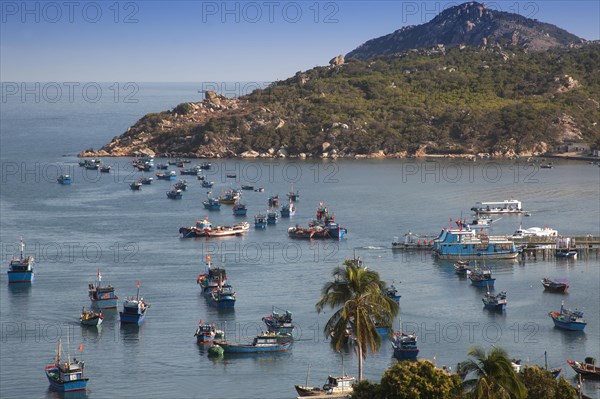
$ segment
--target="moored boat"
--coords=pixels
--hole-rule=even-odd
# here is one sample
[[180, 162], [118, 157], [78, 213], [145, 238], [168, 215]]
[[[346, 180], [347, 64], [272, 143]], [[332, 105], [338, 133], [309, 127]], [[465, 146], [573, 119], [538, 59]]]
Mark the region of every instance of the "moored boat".
[[53, 364], [46, 366], [45, 371], [46, 375], [51, 387], [61, 392], [70, 392], [86, 390], [87, 384], [89, 379], [84, 377], [84, 362], [75, 358], [71, 361], [70, 356], [67, 356], [67, 359], [61, 359], [61, 355], [62, 347], [61, 340], [59, 337], [57, 350]]
[[174, 184], [174, 188], [179, 190], [186, 191], [188, 186], [188, 182], [185, 180], [180, 180], [182, 181], [178, 181]]
[[568, 280], [564, 279], [560, 279], [552, 280], [548, 278], [543, 278], [541, 281], [545, 291], [561, 293], [563, 293], [567, 291], [569, 287], [568, 282]]
[[180, 169], [180, 175], [187, 175], [196, 176], [200, 173], [200, 169], [198, 168], [191, 168], [187, 169]]
[[259, 214], [255, 216], [255, 220], [254, 221], [255, 228], [259, 228], [262, 229], [266, 228], [267, 224], [267, 215], [265, 214]]
[[228, 189], [223, 195], [219, 197], [219, 202], [222, 204], [235, 204], [238, 198], [239, 198], [239, 194], [238, 192], [231, 189]]
[[20, 237], [19, 250], [20, 248], [20, 254], [19, 258], [13, 256], [9, 263], [9, 268], [7, 272], [8, 276], [8, 283], [30, 283], [34, 281], [34, 256], [24, 256], [25, 244], [22, 237]]
[[291, 216], [294, 216], [296, 212], [296, 206], [291, 202], [287, 203], [289, 204], [285, 204], [281, 207], [281, 211], [280, 213], [282, 218], [287, 218]]
[[567, 237], [563, 238], [557, 238], [556, 241], [555, 257], [560, 258], [567, 258], [576, 259], [578, 254], [576, 247], [575, 239]]
[[156, 167], [157, 170], [168, 170], [169, 165], [167, 164], [157, 164]]
[[114, 288], [111, 284], [105, 285], [107, 286], [102, 286], [101, 282], [102, 276], [99, 269], [97, 275], [98, 277], [96, 283], [89, 283], [88, 288], [88, 294], [92, 304], [92, 308], [103, 309], [113, 309], [117, 307], [118, 303], [118, 297], [115, 295]]
[[208, 296], [215, 289], [221, 286], [226, 285], [227, 281], [226, 270], [223, 268], [216, 267], [212, 265], [210, 255], [206, 255], [207, 266], [205, 274], [200, 274], [197, 279], [197, 283], [201, 288], [204, 296]]
[[126, 298], [123, 302], [123, 310], [120, 314], [120, 322], [123, 324], [135, 324], [139, 325], [145, 320], [145, 316], [148, 309], [151, 306], [145, 302], [144, 298], [139, 296], [140, 286], [140, 281], [138, 281], [137, 288], [137, 294], [135, 298]]
[[492, 273], [490, 269], [483, 270], [476, 268], [467, 272], [468, 277], [472, 285], [478, 287], [493, 287], [496, 279], [492, 277]]
[[522, 205], [521, 201], [513, 199], [508, 200], [493, 202], [481, 202], [476, 204], [476, 206], [470, 209], [477, 214], [482, 214], [486, 215], [493, 214], [518, 214], [523, 212]]
[[88, 326], [99, 326], [102, 322], [104, 317], [101, 310], [98, 312], [92, 311], [94, 310], [88, 311], [86, 310], [85, 305], [82, 309], [82, 312], [80, 316], [80, 324]]
[[401, 360], [407, 360], [414, 359], [418, 356], [419, 350], [417, 346], [417, 336], [414, 334], [408, 334], [397, 332], [394, 336], [391, 343], [394, 350], [394, 357]]
[[241, 222], [230, 226], [215, 226], [209, 230], [205, 230], [206, 237], [216, 237], [235, 236], [242, 235], [249, 231], [249, 224], [246, 222]]
[[254, 190], [254, 186], [250, 185], [242, 185], [241, 188], [243, 190], [247, 190], [252, 191]]
[[273, 332], [279, 334], [291, 334], [294, 328], [292, 321], [292, 313], [286, 310], [281, 313], [276, 312], [274, 306], [271, 315], [269, 315], [262, 318], [262, 321], [266, 324], [268, 331]]
[[111, 166], [101, 166], [100, 168], [100, 172], [103, 173], [110, 173], [110, 172], [112, 168]]
[[399, 303], [402, 296], [397, 294], [397, 290], [393, 284], [392, 284], [388, 287], [387, 287], [384, 293], [387, 297], [391, 298], [394, 302]]
[[252, 342], [247, 344], [234, 344], [223, 341], [218, 344], [224, 349], [225, 354], [253, 354], [271, 352], [280, 352], [288, 350], [291, 346], [293, 341], [291, 339], [282, 341], [280, 336], [271, 332], [263, 333], [254, 338]]
[[402, 239], [395, 237], [392, 242], [392, 249], [411, 250], [428, 250], [433, 248], [433, 239], [437, 237], [413, 233], [410, 231], [404, 235]]
[[322, 388], [310, 386], [308, 384], [308, 372], [307, 375], [307, 380], [305, 385], [295, 385], [296, 392], [298, 393], [299, 397], [326, 398], [345, 398], [350, 396], [353, 392], [353, 386], [356, 382], [356, 378], [345, 375], [339, 376], [328, 376], [326, 383], [324, 384]]
[[290, 202], [297, 202], [300, 200], [300, 196], [299, 191], [293, 191], [293, 185], [291, 190], [287, 195], [287, 196]]
[[595, 359], [591, 357], [586, 357], [584, 362], [579, 362], [572, 360], [567, 360], [567, 362], [572, 368], [575, 372], [585, 377], [595, 379], [600, 379], [600, 367], [595, 365]]
[[70, 185], [72, 182], [72, 178], [70, 175], [66, 174], [64, 175], [62, 175], [57, 178], [58, 183], [64, 185]]
[[280, 202], [279, 199], [278, 195], [273, 196], [269, 197], [268, 202], [268, 206], [271, 207], [275, 208], [279, 207]]
[[181, 189], [173, 188], [172, 189], [166, 192], [167, 198], [176, 200], [181, 199], [182, 199], [183, 195], [182, 191]]
[[519, 251], [514, 242], [507, 237], [501, 236], [491, 236], [484, 234], [477, 235], [475, 231], [463, 229], [443, 229], [438, 237], [433, 242], [433, 251], [439, 259], [514, 259], [518, 256]]
[[246, 216], [247, 214], [247, 209], [246, 205], [240, 202], [238, 198], [238, 200], [233, 207], [232, 211], [234, 216]]
[[160, 180], [176, 180], [177, 176], [176, 172], [175, 171], [171, 171], [169, 172], [160, 172], [156, 173], [156, 177]]
[[210, 304], [219, 308], [233, 308], [237, 299], [237, 296], [231, 285], [226, 284], [213, 289], [209, 294], [207, 298]]
[[139, 181], [141, 183], [144, 185], [148, 185], [152, 184], [153, 180], [153, 178], [151, 177], [146, 177], [144, 178], [140, 178]]
[[223, 339], [224, 335], [223, 331], [217, 329], [214, 323], [204, 323], [200, 320], [196, 331], [194, 335], [197, 339], [197, 343], [202, 344], [213, 342], [213, 341]]
[[267, 213], [267, 224], [272, 225], [276, 224], [278, 222], [279, 218], [279, 212], [278, 212], [275, 210], [268, 210]]
[[214, 184], [214, 182], [203, 179], [202, 182], [202, 187], [205, 188], [212, 188]]
[[532, 227], [527, 229], [523, 229], [521, 225], [518, 230], [516, 230], [512, 237], [516, 238], [537, 237], [556, 237], [558, 234], [557, 230], [552, 229], [547, 226], [543, 228], [537, 227]]
[[466, 261], [459, 260], [455, 262], [454, 263], [454, 267], [455, 273], [465, 277], [470, 270], [469, 266], [468, 268], [469, 263], [470, 262]]
[[561, 305], [560, 311], [555, 311], [548, 314], [552, 319], [554, 323], [555, 327], [566, 330], [573, 331], [583, 331], [587, 324], [583, 317], [583, 312], [576, 309], [572, 311], [569, 309], [564, 308], [564, 301]]
[[507, 295], [505, 291], [503, 291], [498, 294], [494, 295], [488, 291], [488, 292], [483, 295], [482, 299], [485, 309], [505, 311], [507, 304]]
[[135, 181], [130, 184], [130, 189], [134, 191], [140, 191], [143, 183], [140, 181]]
[[203, 205], [206, 209], [211, 210], [220, 210], [221, 204], [220, 200], [211, 196], [209, 192], [205, 201], [203, 201]]

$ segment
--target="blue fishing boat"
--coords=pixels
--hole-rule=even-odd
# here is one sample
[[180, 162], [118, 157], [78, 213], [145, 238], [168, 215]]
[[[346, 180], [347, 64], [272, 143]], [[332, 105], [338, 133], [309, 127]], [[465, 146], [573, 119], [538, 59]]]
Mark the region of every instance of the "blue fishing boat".
[[276, 224], [278, 221], [279, 217], [279, 213], [275, 210], [269, 210], [267, 213], [267, 224], [272, 225]]
[[20, 249], [20, 258], [13, 257], [9, 262], [8, 279], [9, 284], [12, 283], [32, 283], [34, 280], [34, 256], [24, 256], [25, 244], [21, 236], [19, 245]]
[[506, 310], [507, 304], [507, 294], [504, 290], [498, 294], [494, 295], [488, 291], [488, 292], [483, 295], [482, 300], [485, 308], [491, 310], [502, 311]]
[[209, 192], [207, 200], [203, 201], [203, 204], [206, 209], [211, 210], [220, 210], [221, 204], [219, 200], [219, 199], [211, 197]]
[[209, 304], [215, 306], [219, 308], [234, 308], [237, 297], [236, 299], [236, 293], [233, 289], [231, 285], [226, 284], [212, 290], [207, 297]]
[[188, 186], [188, 184], [186, 180], [180, 180], [182, 181], [178, 181], [174, 184], [174, 188], [179, 190], [186, 191]]
[[561, 309], [558, 311], [550, 312], [549, 315], [552, 319], [554, 323], [555, 327], [566, 330], [573, 331], [583, 331], [587, 324], [583, 317], [583, 312], [576, 309], [573, 312], [569, 309], [564, 308], [564, 300], [561, 304]]
[[227, 279], [226, 272], [224, 268], [220, 268], [212, 265], [210, 255], [206, 256], [207, 265], [205, 274], [200, 274], [197, 279], [197, 283], [201, 288], [204, 296], [208, 296], [216, 289], [227, 284]]
[[439, 236], [434, 240], [433, 251], [440, 259], [455, 259], [459, 258], [468, 259], [514, 259], [518, 256], [519, 251], [513, 242], [506, 237], [500, 236], [490, 236], [483, 234], [477, 235], [474, 230], [462, 229], [443, 229]]
[[290, 202], [297, 202], [300, 200], [300, 196], [299, 191], [295, 191], [294, 193], [293, 186], [292, 184], [292, 188], [291, 190], [287, 195], [288, 198]]
[[267, 224], [267, 215], [265, 214], [259, 214], [255, 216], [255, 220], [254, 225], [255, 223], [255, 228], [258, 228], [262, 229], [266, 228]]
[[242, 203], [238, 200], [234, 206], [233, 207], [233, 215], [236, 216], [246, 216], [247, 214], [247, 209], [246, 205]]
[[401, 295], [399, 295], [397, 294], [397, 290], [393, 284], [386, 288], [386, 289], [384, 293], [387, 297], [391, 298], [394, 302], [399, 303], [400, 301]]
[[134, 191], [140, 191], [143, 184], [141, 181], [135, 181], [130, 184], [130, 189]]
[[293, 341], [289, 338], [284, 338], [272, 332], [266, 332], [268, 333], [263, 333], [254, 338], [252, 343], [244, 344], [234, 344], [223, 341], [218, 344], [223, 348], [225, 353], [234, 354], [253, 354], [271, 352], [280, 352], [288, 350], [291, 346]]
[[205, 188], [212, 188], [214, 184], [214, 182], [205, 180], [203, 180], [202, 183], [202, 187]]
[[417, 336], [414, 334], [408, 334], [397, 332], [394, 336], [392, 340], [392, 346], [394, 350], [394, 357], [400, 360], [411, 360], [416, 359], [419, 352], [417, 345]]
[[379, 325], [376, 324], [376, 330], [379, 335], [383, 338], [389, 337], [388, 336], [391, 328], [383, 326]]
[[67, 356], [67, 359], [61, 359], [61, 353], [62, 349], [61, 338], [58, 341], [58, 347], [53, 364], [49, 365], [45, 367], [45, 373], [52, 388], [61, 392], [69, 392], [82, 391], [86, 390], [87, 384], [89, 379], [84, 377], [84, 362], [75, 358], [71, 361], [70, 356]]
[[145, 316], [148, 309], [151, 306], [145, 302], [144, 299], [139, 296], [140, 286], [140, 281], [138, 281], [137, 288], [137, 294], [135, 298], [126, 298], [123, 302], [123, 310], [120, 314], [120, 322], [123, 324], [135, 324], [139, 325], [145, 320]]
[[204, 344], [212, 342], [216, 340], [220, 340], [224, 338], [224, 332], [216, 328], [215, 324], [211, 323], [204, 323], [200, 320], [196, 331], [194, 335], [196, 338], [198, 344]]
[[183, 194], [181, 189], [174, 188], [166, 192], [167, 198], [177, 200], [182, 199], [183, 195]]
[[279, 334], [292, 334], [294, 327], [292, 320], [292, 313], [286, 310], [281, 313], [276, 312], [274, 306], [271, 315], [269, 315], [262, 318], [262, 321], [266, 324], [268, 331], [273, 332]]
[[481, 270], [477, 268], [467, 272], [468, 277], [472, 285], [478, 287], [486, 287], [491, 286], [493, 287], [496, 279], [492, 277], [491, 270]]
[[176, 180], [177, 176], [176, 172], [175, 171], [171, 171], [169, 172], [160, 172], [156, 173], [156, 177], [160, 180]]
[[58, 183], [64, 185], [70, 185], [72, 182], [72, 178], [70, 175], [66, 174], [58, 177], [57, 180]]
[[92, 308], [103, 309], [116, 309], [118, 304], [118, 296], [115, 295], [115, 288], [110, 284], [102, 286], [101, 282], [102, 276], [98, 268], [97, 278], [96, 282], [88, 284], [88, 294], [92, 304]]
[[288, 218], [291, 216], [295, 215], [296, 211], [296, 209], [295, 205], [291, 202], [287, 204], [286, 204], [281, 207], [281, 217], [284, 218]]

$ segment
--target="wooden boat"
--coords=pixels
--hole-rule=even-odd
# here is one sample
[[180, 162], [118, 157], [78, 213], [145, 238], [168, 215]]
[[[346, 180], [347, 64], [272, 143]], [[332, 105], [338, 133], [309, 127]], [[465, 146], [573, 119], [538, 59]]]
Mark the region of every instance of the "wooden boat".
[[207, 297], [209, 304], [215, 306], [219, 308], [233, 308], [237, 299], [236, 293], [233, 289], [231, 285], [227, 284], [213, 289]]
[[287, 218], [291, 216], [294, 216], [296, 212], [296, 206], [291, 202], [287, 204], [286, 204], [281, 207], [281, 217], [283, 218]]
[[307, 380], [305, 385], [294, 385], [299, 397], [311, 397], [312, 399], [325, 398], [343, 398], [350, 397], [353, 391], [353, 386], [355, 383], [355, 378], [346, 375], [340, 376], [328, 376], [326, 383], [324, 384], [322, 388], [310, 386], [308, 386], [308, 372], [307, 375]]
[[265, 214], [259, 214], [255, 216], [255, 222], [254, 220], [255, 228], [259, 228], [263, 229], [266, 228], [267, 224], [267, 215]]
[[386, 288], [386, 289], [384, 293], [387, 297], [391, 298], [394, 302], [399, 303], [400, 301], [401, 295], [399, 295], [397, 294], [397, 290], [393, 284]]
[[227, 173], [226, 176], [226, 178], [233, 178], [233, 179], [237, 178], [237, 174], [235, 173]]
[[138, 280], [137, 289], [137, 294], [135, 298], [126, 298], [123, 302], [123, 310], [120, 314], [120, 322], [123, 324], [135, 324], [139, 325], [145, 320], [145, 316], [148, 309], [151, 306], [145, 302], [144, 298], [139, 296], [140, 288], [140, 283]]
[[268, 202], [268, 206], [274, 208], [280, 207], [279, 206], [280, 203], [278, 195], [276, 195], [274, 196], [269, 197]]
[[178, 181], [174, 184], [174, 188], [179, 190], [186, 191], [188, 186], [188, 182], [185, 180], [180, 180], [182, 181]]
[[275, 210], [269, 210], [267, 213], [267, 224], [272, 225], [276, 224], [278, 221], [279, 217], [279, 213]]
[[543, 278], [541, 281], [545, 291], [560, 293], [563, 293], [567, 291], [569, 287], [568, 282], [568, 280], [564, 279], [560, 279], [552, 280], [548, 278]]
[[211, 323], [204, 323], [200, 320], [196, 331], [194, 335], [197, 339], [197, 343], [202, 344], [213, 342], [213, 341], [223, 339], [224, 335], [224, 332], [220, 330], [217, 330], [215, 325]]
[[218, 344], [224, 349], [225, 354], [252, 354], [287, 351], [291, 346], [293, 341], [291, 339], [282, 341], [280, 335], [270, 332], [260, 334], [254, 338], [252, 343], [246, 344], [234, 344], [223, 341]]
[[293, 188], [293, 184], [291, 190], [287, 195], [288, 198], [290, 202], [297, 202], [300, 200], [300, 196], [299, 191], [294, 191]]
[[147, 177], [145, 178], [140, 178], [139, 181], [144, 185], [148, 185], [152, 184], [153, 180], [153, 178], [151, 177]]
[[220, 200], [216, 198], [210, 196], [210, 192], [207, 198], [204, 202], [203, 200], [203, 205], [206, 209], [211, 210], [220, 210], [221, 204]]
[[226, 270], [212, 265], [210, 255], [207, 255], [206, 258], [206, 271], [204, 274], [200, 274], [197, 279], [197, 284], [201, 287], [204, 297], [209, 296], [211, 292], [215, 289], [222, 286], [226, 285], [227, 281]]
[[460, 275], [462, 276], [467, 275], [467, 274], [470, 270], [469, 266], [468, 268], [469, 262], [467, 261], [463, 261], [459, 260], [454, 263], [454, 267], [455, 273]]
[[247, 190], [252, 191], [254, 190], [254, 186], [250, 185], [242, 185], [241, 188], [243, 190]]
[[202, 183], [202, 187], [205, 188], [212, 188], [214, 184], [214, 182], [205, 180], [203, 179]]
[[398, 359], [404, 360], [411, 359], [416, 359], [419, 352], [417, 345], [417, 336], [414, 334], [408, 334], [397, 332], [394, 336], [392, 340], [392, 346], [394, 350], [394, 357]]
[[156, 167], [157, 170], [168, 170], [168, 166], [170, 165], [167, 164], [157, 164]]
[[203, 170], [207, 170], [211, 169], [212, 165], [210, 162], [204, 162], [199, 165], [199, 168]]
[[191, 168], [187, 169], [180, 169], [180, 175], [189, 175], [196, 176], [200, 173], [200, 169], [198, 168]]
[[13, 257], [9, 263], [9, 270], [7, 271], [9, 284], [16, 283], [32, 283], [34, 280], [34, 256], [24, 256], [25, 244], [21, 236], [19, 245], [20, 249], [20, 258]]
[[67, 392], [82, 391], [86, 390], [87, 384], [89, 379], [84, 377], [84, 362], [75, 358], [71, 361], [70, 356], [67, 356], [67, 359], [61, 359], [61, 353], [62, 349], [61, 340], [59, 337], [58, 346], [53, 364], [46, 366], [45, 371], [47, 378], [52, 388], [62, 392]]
[[182, 199], [183, 195], [183, 194], [181, 189], [174, 188], [166, 192], [167, 198], [177, 200]]
[[583, 317], [583, 312], [576, 309], [573, 312], [569, 309], [564, 308], [564, 300], [561, 304], [560, 311], [555, 311], [548, 314], [552, 319], [554, 323], [555, 327], [566, 330], [573, 331], [583, 331], [587, 324]]
[[220, 237], [237, 235], [241, 235], [246, 233], [249, 229], [249, 224], [246, 222], [242, 222], [232, 225], [234, 226], [217, 226], [213, 227], [213, 229], [206, 231], [206, 237]]
[[195, 177], [197, 177], [197, 180], [203, 181], [205, 180], [205, 176], [201, 174], [199, 174]]
[[219, 197], [219, 202], [222, 204], [235, 204], [239, 197], [239, 193], [231, 189], [226, 191], [223, 195]]
[[282, 313], [278, 313], [275, 311], [275, 307], [273, 307], [272, 313], [269, 315], [262, 318], [262, 321], [266, 324], [268, 331], [273, 332], [279, 334], [291, 334], [294, 328], [292, 321], [292, 313], [286, 310]]
[[107, 286], [102, 286], [101, 281], [102, 277], [99, 269], [98, 268], [97, 281], [94, 283], [90, 283], [88, 286], [88, 294], [92, 304], [92, 307], [99, 309], [113, 309], [117, 307], [118, 301], [118, 296], [115, 295], [114, 288], [111, 284], [105, 285]]
[[467, 271], [468, 278], [473, 286], [480, 287], [487, 287], [492, 286], [493, 288], [496, 279], [492, 277], [492, 273], [491, 270], [481, 270], [477, 268], [476, 269]]
[[264, 192], [264, 188], [262, 187], [258, 187], [260, 188], [256, 188], [255, 187], [254, 192]]
[[64, 185], [69, 185], [72, 183], [72, 179], [70, 175], [66, 174], [64, 175], [62, 175], [57, 178], [58, 183]]
[[233, 207], [233, 215], [236, 216], [246, 216], [247, 214], [247, 209], [246, 205], [240, 202], [239, 199], [238, 200]]
[[176, 180], [177, 176], [176, 172], [175, 171], [171, 171], [169, 172], [159, 172], [155, 174], [158, 179], [161, 180]]
[[494, 295], [488, 291], [488, 292], [483, 295], [482, 299], [485, 309], [504, 311], [507, 305], [507, 298], [506, 300], [507, 295], [505, 291], [503, 291], [498, 294]]
[[140, 191], [143, 183], [140, 181], [135, 181], [130, 184], [130, 189], [134, 191]]
[[82, 309], [82, 312], [80, 316], [80, 322], [82, 325], [91, 326], [97, 326], [101, 324], [103, 320], [104, 316], [102, 314], [101, 310], [98, 312], [90, 311], [86, 311], [85, 305]]
[[595, 365], [595, 360], [590, 357], [586, 357], [585, 362], [579, 362], [572, 360], [567, 360], [567, 362], [573, 369], [576, 373], [580, 374], [585, 377], [595, 379], [600, 379], [600, 367]]
[[100, 168], [100, 172], [103, 173], [110, 173], [111, 169], [112, 169], [111, 166], [101, 166]]

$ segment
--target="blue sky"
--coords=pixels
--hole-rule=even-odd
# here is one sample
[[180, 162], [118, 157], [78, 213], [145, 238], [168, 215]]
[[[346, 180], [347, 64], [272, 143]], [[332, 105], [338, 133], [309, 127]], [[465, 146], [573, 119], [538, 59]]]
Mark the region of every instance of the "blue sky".
[[[147, 82], [266, 81], [284, 79], [299, 71], [326, 64], [336, 54], [345, 54], [367, 40], [389, 33], [403, 26], [425, 23], [440, 11], [459, 2], [403, 1], [276, 1], [264, 0], [245, 2], [199, 1], [136, 1], [126, 2], [100, 1], [92, 2], [74, 1], [70, 7], [62, 1], [25, 2], [1, 0], [2, 12], [0, 31], [0, 81], [124, 81]], [[554, 24], [588, 40], [600, 40], [600, 7], [598, 1], [488, 1], [488, 7], [520, 14]]]

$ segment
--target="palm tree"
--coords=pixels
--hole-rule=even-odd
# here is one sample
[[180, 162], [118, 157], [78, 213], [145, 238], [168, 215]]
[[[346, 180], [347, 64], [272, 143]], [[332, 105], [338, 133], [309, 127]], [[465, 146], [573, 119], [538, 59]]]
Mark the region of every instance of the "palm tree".
[[470, 397], [477, 399], [507, 399], [511, 398], [518, 399], [524, 399], [527, 395], [527, 391], [525, 387], [518, 377], [507, 354], [502, 348], [496, 347], [492, 347], [487, 355], [484, 348], [479, 347], [472, 347], [467, 354], [472, 358], [461, 364], [464, 371], [468, 373], [474, 372], [475, 377], [464, 381], [464, 385]]
[[336, 267], [332, 274], [333, 280], [324, 284], [320, 300], [316, 303], [316, 308], [319, 313], [327, 306], [333, 309], [340, 307], [331, 317], [325, 325], [324, 332], [326, 336], [331, 335], [335, 349], [339, 351], [346, 341], [348, 330], [355, 337], [358, 354], [358, 367], [359, 381], [362, 380], [362, 363], [369, 349], [373, 354], [379, 350], [381, 343], [381, 338], [376, 329], [376, 324], [391, 327], [394, 319], [398, 312], [398, 304], [384, 294], [385, 282], [381, 280], [378, 273], [362, 266], [362, 262], [358, 259], [344, 261], [344, 268]]

